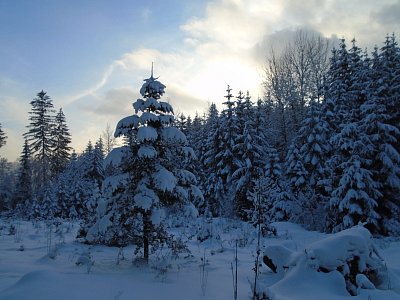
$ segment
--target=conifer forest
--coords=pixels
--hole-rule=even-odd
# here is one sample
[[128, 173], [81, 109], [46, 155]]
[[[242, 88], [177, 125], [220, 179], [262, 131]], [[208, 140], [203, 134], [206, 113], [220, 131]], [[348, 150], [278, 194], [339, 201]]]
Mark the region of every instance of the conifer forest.
[[[144, 81], [132, 83], [140, 94], [140, 99], [131, 99], [132, 106], [116, 124], [99, 124], [97, 140], [88, 141], [85, 149], [79, 154], [72, 146], [68, 117], [46, 90], [33, 91], [18, 161], [12, 162], [0, 157], [0, 245], [13, 236], [14, 246], [27, 255], [36, 235], [47, 241], [47, 265], [61, 264], [63, 253], [75, 253], [73, 266], [93, 276], [109, 272], [127, 272], [132, 265], [149, 273], [132, 275], [133, 281], [141, 276], [153, 277], [167, 285], [175, 282], [174, 272], [196, 278], [195, 295], [190, 294], [190, 283], [174, 296], [150, 296], [148, 289], [138, 286], [131, 292], [121, 287], [107, 296], [98, 293], [99, 299], [257, 299], [317, 299], [316, 295], [337, 295], [327, 299], [400, 299], [400, 138], [400, 48], [395, 34], [389, 34], [372, 49], [361, 49], [355, 40], [340, 39], [335, 45], [321, 36], [298, 31], [282, 50], [269, 53], [263, 68], [263, 95], [256, 96], [230, 85], [221, 87], [225, 92], [224, 98], [210, 103], [206, 111], [190, 115], [179, 113], [166, 97], [168, 74], [161, 74], [149, 64], [149, 74], [143, 74]], [[10, 281], [0, 287], [0, 299], [25, 299], [21, 291], [41, 276], [52, 283], [55, 275], [35, 272], [23, 281]], [[69, 295], [60, 283], [58, 290], [66, 299], [94, 299], [96, 292]], [[296, 285], [315, 282], [315, 295], [305, 293], [307, 288], [296, 297]], [[226, 280], [219, 285], [210, 279], [214, 270], [227, 270]], [[0, 119], [0, 148], [7, 147], [8, 135]], [[47, 299], [34, 289], [36, 299]], [[227, 286], [227, 296], [223, 296], [221, 285]], [[12, 246], [0, 246], [2, 253]], [[191, 274], [190, 264], [194, 264], [195, 275]], [[385, 264], [385, 254], [392, 263]], [[0, 256], [0, 264], [8, 259]], [[224, 265], [224, 259], [233, 261]]]

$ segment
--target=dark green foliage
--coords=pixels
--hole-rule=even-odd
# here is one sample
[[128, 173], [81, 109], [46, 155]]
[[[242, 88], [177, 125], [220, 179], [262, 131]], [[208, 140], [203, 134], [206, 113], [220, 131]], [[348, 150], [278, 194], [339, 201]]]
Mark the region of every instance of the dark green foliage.
[[19, 160], [20, 166], [16, 189], [14, 197], [13, 208], [17, 208], [19, 205], [19, 210], [26, 216], [28, 212], [23, 210], [27, 209], [26, 208], [25, 204], [29, 203], [31, 199], [32, 195], [32, 174], [31, 157], [28, 142], [29, 141], [25, 140], [24, 146]]
[[71, 143], [71, 137], [66, 122], [65, 116], [61, 108], [55, 118], [54, 122], [53, 135], [54, 143], [52, 153], [52, 157], [51, 161], [52, 167], [52, 174], [56, 176], [64, 170], [68, 164], [70, 157], [70, 152], [72, 148], [68, 145]]
[[6, 143], [6, 141], [7, 137], [5, 133], [2, 129], [1, 122], [0, 125], [0, 148], [4, 146]]
[[37, 97], [30, 102], [32, 107], [29, 113], [30, 124], [27, 126], [28, 130], [24, 135], [28, 142], [32, 157], [35, 161], [34, 175], [36, 184], [35, 189], [42, 197], [46, 186], [49, 182], [51, 177], [50, 166], [51, 168], [51, 159], [53, 155], [54, 140], [54, 118], [52, 114], [55, 112], [53, 106], [52, 99], [43, 90], [37, 94]]

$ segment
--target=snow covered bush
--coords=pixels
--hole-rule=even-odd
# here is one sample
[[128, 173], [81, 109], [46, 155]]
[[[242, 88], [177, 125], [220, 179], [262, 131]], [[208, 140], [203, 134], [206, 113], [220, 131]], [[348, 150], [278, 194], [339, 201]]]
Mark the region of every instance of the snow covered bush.
[[278, 282], [261, 292], [259, 297], [263, 294], [273, 299], [274, 291], [279, 287], [285, 286], [294, 288], [293, 282], [296, 282], [296, 286], [301, 282], [308, 282], [312, 278], [317, 277], [324, 281], [335, 281], [336, 288], [340, 288], [354, 296], [359, 294], [360, 289], [388, 289], [388, 283], [389, 279], [385, 263], [382, 258], [373, 242], [372, 236], [369, 231], [360, 225], [329, 236], [325, 238], [310, 244], [300, 251], [295, 252], [281, 245], [276, 245], [268, 246], [264, 251], [263, 261], [278, 277]]

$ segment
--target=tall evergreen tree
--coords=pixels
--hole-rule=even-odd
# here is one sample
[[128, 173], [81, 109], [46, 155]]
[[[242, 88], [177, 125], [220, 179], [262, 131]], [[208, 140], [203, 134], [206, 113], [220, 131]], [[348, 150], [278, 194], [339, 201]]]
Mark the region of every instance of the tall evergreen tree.
[[68, 145], [71, 143], [71, 137], [66, 122], [65, 116], [61, 108], [55, 117], [53, 137], [54, 141], [54, 146], [52, 154], [52, 170], [54, 175], [56, 175], [63, 171], [67, 165], [70, 157], [70, 152], [72, 148]]
[[51, 177], [50, 169], [54, 143], [53, 129], [54, 127], [54, 118], [52, 114], [54, 113], [52, 100], [43, 90], [37, 94], [37, 97], [30, 102], [31, 106], [30, 117], [29, 116], [30, 123], [27, 127], [29, 130], [24, 135], [28, 141], [32, 157], [35, 161], [35, 174], [34, 174], [36, 185], [36, 190], [39, 194], [39, 198], [43, 196], [45, 186], [47, 185]]
[[277, 150], [270, 145], [267, 150], [265, 173], [261, 181], [263, 186], [262, 189], [264, 192], [262, 196], [264, 209], [266, 213], [265, 217], [267, 222], [288, 220], [290, 213], [291, 198], [283, 176], [282, 165]]
[[333, 175], [333, 179], [331, 204], [336, 214], [337, 219], [334, 222], [333, 230], [341, 230], [355, 225], [359, 222], [366, 222], [370, 228], [375, 231], [379, 228], [379, 219], [381, 218], [377, 212], [377, 201], [381, 196], [379, 183], [375, 181], [371, 168], [372, 142], [363, 125], [362, 118], [361, 107], [371, 95], [369, 89], [370, 79], [369, 60], [361, 57], [361, 51], [356, 45], [353, 39], [352, 46], [347, 55], [347, 63], [348, 71], [345, 83], [346, 88], [343, 92], [347, 100], [337, 103], [342, 117], [338, 132], [332, 137], [332, 143], [336, 152], [334, 161], [331, 165], [335, 164]]
[[330, 61], [330, 67], [327, 73], [327, 77], [325, 90], [324, 109], [324, 116], [325, 120], [333, 130], [332, 134], [338, 133], [340, 130], [340, 125], [346, 117], [347, 111], [347, 93], [350, 81], [350, 76], [351, 72], [349, 69], [349, 55], [344, 38], [340, 40], [339, 49], [333, 49]]
[[188, 134], [188, 118], [182, 113], [180, 113], [175, 120], [175, 126], [178, 128], [186, 135]]
[[[361, 111], [363, 115], [363, 129], [368, 136], [370, 143], [370, 169], [373, 173], [374, 180], [378, 183], [382, 196], [377, 200], [378, 204], [377, 211], [381, 217], [379, 224], [379, 229], [382, 234], [400, 234], [399, 226], [400, 220], [400, 157], [399, 150], [400, 130], [395, 121], [399, 109], [392, 104], [396, 97], [396, 73], [399, 69], [397, 64], [388, 63], [397, 59], [391, 55], [398, 56], [397, 60], [400, 60], [400, 51], [395, 49], [397, 47], [393, 35], [393, 40], [387, 39], [380, 55], [377, 49], [373, 52], [372, 63], [370, 73], [369, 96], [367, 100], [361, 107]], [[400, 76], [397, 76], [397, 86], [400, 81]], [[397, 102], [399, 98], [399, 91], [397, 91]], [[389, 50], [389, 54], [384, 52]], [[395, 48], [392, 50], [390, 45]]]
[[216, 155], [223, 150], [222, 133], [223, 130], [221, 126], [221, 122], [218, 111], [215, 104], [211, 104], [209, 108], [207, 120], [204, 126], [207, 133], [207, 138], [204, 144], [204, 153], [201, 158], [204, 166], [204, 173], [206, 176], [204, 177], [203, 188], [207, 206], [206, 210], [215, 216], [218, 216], [222, 215], [223, 204], [223, 200], [225, 196], [225, 187], [219, 169], [219, 157]]
[[196, 165], [198, 166], [194, 171], [198, 179], [199, 177], [200, 182], [204, 182], [204, 163], [203, 159], [206, 147], [206, 143], [208, 131], [206, 125], [205, 120], [200, 117], [198, 113], [196, 113], [188, 128], [188, 132], [187, 136], [190, 146], [191, 144], [195, 152], [197, 159]]
[[0, 148], [4, 146], [6, 144], [6, 140], [7, 136], [6, 135], [2, 129], [2, 126], [0, 122]]
[[232, 89], [228, 86], [227, 90], [227, 94], [224, 98], [228, 99], [223, 103], [226, 107], [221, 114], [221, 121], [222, 149], [216, 154], [218, 173], [222, 181], [222, 184], [225, 190], [223, 200], [222, 200], [225, 216], [234, 217], [234, 206], [235, 208], [234, 197], [235, 193], [232, 176], [237, 169], [239, 164], [235, 148], [238, 137], [239, 130], [235, 110], [235, 102], [230, 99], [234, 97], [231, 93]]
[[238, 127], [242, 130], [238, 134], [237, 143], [234, 150], [238, 158], [237, 169], [232, 175], [235, 188], [235, 211], [236, 215], [245, 220], [249, 219], [252, 213], [255, 208], [251, 199], [255, 192], [256, 185], [265, 172], [265, 165], [266, 151], [268, 147], [266, 137], [264, 133], [263, 126], [265, 123], [260, 105], [254, 107], [250, 99], [249, 92], [243, 100], [238, 97], [239, 102], [237, 106], [237, 111], [239, 123], [244, 123]]
[[[400, 130], [400, 83], [400, 48], [397, 42], [394, 34], [391, 36], [387, 36], [383, 46], [379, 55], [379, 66], [376, 66], [380, 76], [380, 83], [379, 96], [385, 99], [386, 104], [390, 119], [388, 122]], [[400, 147], [398, 142], [398, 151], [400, 151]]]
[[25, 141], [21, 155], [19, 160], [20, 166], [17, 184], [16, 192], [15, 192], [13, 208], [20, 207], [21, 212], [26, 215], [27, 213], [22, 206], [23, 204], [27, 203], [31, 200], [32, 194], [32, 171], [30, 157], [30, 151], [28, 142], [25, 138]]
[[[151, 246], [155, 246], [159, 243], [166, 243], [168, 239], [163, 224], [161, 216], [163, 208], [188, 205], [191, 199], [202, 196], [197, 187], [194, 175], [190, 172], [181, 168], [181, 162], [194, 157], [193, 149], [188, 146], [186, 137], [179, 129], [173, 126], [174, 118], [172, 106], [166, 102], [160, 100], [164, 92], [165, 86], [152, 76], [147, 79], [140, 90], [143, 99], [138, 99], [133, 105], [136, 113], [123, 119], [117, 125], [115, 136], [126, 136], [130, 142], [122, 151], [128, 154], [123, 162], [122, 168], [129, 179], [127, 185], [121, 187], [122, 193], [115, 194], [108, 204], [108, 208], [102, 218], [109, 221], [113, 219], [112, 226], [115, 230], [119, 226], [118, 232], [112, 234], [118, 244], [118, 234], [128, 222], [135, 222], [135, 226], [130, 227], [129, 235], [136, 236], [138, 244], [143, 250], [143, 259], [147, 264], [150, 254]], [[88, 236], [93, 235], [91, 229]], [[114, 150], [109, 155], [113, 155]]]
[[104, 179], [104, 170], [103, 166], [104, 156], [104, 147], [102, 138], [100, 138], [95, 144], [93, 150], [90, 154], [89, 161], [90, 159], [90, 166], [88, 172], [88, 176], [96, 182], [98, 187], [101, 188], [102, 183]]
[[85, 225], [90, 223], [95, 214], [95, 208], [97, 204], [96, 199], [101, 198], [101, 188], [104, 177], [102, 144], [101, 139], [93, 146], [90, 140], [85, 150], [79, 157], [73, 152], [66, 168], [58, 176], [52, 187], [51, 199], [56, 199], [57, 205], [57, 216], [65, 218], [81, 219]]
[[12, 164], [5, 158], [0, 158], [0, 211], [7, 210], [11, 208], [13, 192], [14, 191], [15, 179], [15, 174], [12, 168]]
[[[289, 150], [287, 156], [288, 161], [286, 162], [288, 167], [286, 171], [293, 194], [301, 208], [299, 211], [301, 215], [299, 220], [314, 229], [323, 230], [325, 225], [319, 218], [317, 225], [313, 216], [327, 209], [330, 190], [326, 190], [325, 179], [330, 176], [330, 172], [326, 168], [325, 163], [332, 153], [332, 147], [329, 140], [331, 131], [328, 123], [323, 119], [319, 104], [312, 101], [308, 109], [307, 116], [302, 122], [298, 137], [295, 140], [293, 146]], [[323, 226], [318, 228], [315, 226]]]

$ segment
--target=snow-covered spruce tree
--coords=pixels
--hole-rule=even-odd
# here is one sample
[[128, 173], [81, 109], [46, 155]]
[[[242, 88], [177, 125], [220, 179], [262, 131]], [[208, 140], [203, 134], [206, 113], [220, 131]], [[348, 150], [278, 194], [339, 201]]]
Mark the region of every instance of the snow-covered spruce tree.
[[[170, 126], [178, 128], [186, 137], [188, 145], [192, 145], [191, 146], [195, 155], [196, 159], [177, 160], [177, 165], [179, 168], [187, 170], [195, 176], [199, 184], [199, 188], [202, 192], [202, 189], [200, 184], [204, 179], [204, 167], [200, 158], [204, 146], [203, 143], [205, 142], [204, 129], [202, 125], [202, 121], [196, 113], [195, 119], [195, 123], [190, 116], [186, 117], [183, 113], [179, 114], [179, 115], [177, 120], [172, 124]], [[199, 214], [204, 214], [206, 208], [206, 204], [203, 197], [198, 197], [192, 200], [192, 204], [194, 204]], [[176, 221], [182, 220], [182, 218], [177, 217], [179, 218], [175, 218]], [[195, 150], [197, 146], [197, 151]]]
[[235, 151], [236, 142], [238, 138], [239, 129], [235, 112], [235, 102], [230, 100], [233, 96], [231, 93], [232, 89], [228, 85], [227, 94], [224, 98], [228, 99], [223, 103], [226, 107], [222, 112], [220, 117], [221, 121], [222, 135], [222, 149], [216, 154], [217, 166], [217, 172], [222, 180], [222, 184], [225, 190], [222, 200], [223, 206], [223, 214], [228, 217], [233, 217], [235, 212], [234, 210], [235, 204], [235, 189], [232, 180], [233, 173], [237, 170], [239, 163], [237, 157], [238, 155]]
[[[190, 171], [195, 175], [199, 182], [199, 186], [204, 195], [204, 183], [207, 177], [205, 172], [204, 155], [206, 151], [206, 146], [208, 130], [204, 120], [196, 113], [195, 117], [193, 119], [189, 124], [187, 138], [189, 143], [192, 147], [194, 151], [197, 158], [197, 161], [192, 161]], [[193, 202], [201, 215], [205, 214], [208, 206], [204, 200], [199, 202]]]
[[14, 188], [16, 175], [12, 167], [12, 163], [8, 162], [7, 158], [0, 158], [0, 212], [4, 210], [9, 210], [11, 205]]
[[54, 118], [52, 115], [54, 112], [52, 100], [43, 90], [30, 102], [32, 107], [29, 113], [30, 124], [27, 126], [28, 130], [24, 135], [28, 141], [30, 149], [34, 162], [34, 192], [39, 200], [43, 199], [45, 187], [49, 183], [51, 176], [50, 168], [51, 164], [52, 153], [54, 142], [53, 130], [54, 126]]
[[91, 142], [89, 141], [84, 153], [79, 157], [76, 166], [78, 170], [77, 178], [73, 179], [75, 190], [73, 194], [76, 213], [77, 211], [77, 217], [83, 220], [85, 224], [88, 224], [92, 218], [96, 204], [94, 203], [93, 198], [99, 198], [99, 192], [102, 186], [104, 178], [104, 171], [103, 164], [104, 156], [102, 139], [100, 138], [93, 147]]
[[344, 92], [348, 101], [341, 103], [342, 121], [339, 127], [340, 131], [333, 136], [331, 140], [336, 153], [334, 157], [335, 168], [333, 170], [332, 183], [331, 206], [336, 213], [337, 218], [333, 223], [333, 231], [345, 229], [356, 225], [360, 222], [366, 222], [372, 232], [379, 230], [379, 222], [380, 216], [377, 212], [377, 200], [381, 197], [380, 186], [375, 180], [371, 171], [371, 156], [373, 152], [373, 144], [363, 125], [361, 109], [367, 98], [372, 96], [369, 90], [370, 81], [369, 62], [368, 58], [362, 59], [360, 50], [356, 45], [353, 39], [353, 45], [349, 53], [349, 58], [348, 62], [349, 72], [346, 84], [347, 88]]
[[[342, 156], [338, 148], [333, 142], [333, 138], [340, 133], [342, 124], [346, 122], [345, 118], [349, 108], [346, 104], [346, 94], [349, 88], [349, 78], [351, 73], [349, 69], [350, 60], [346, 45], [345, 40], [341, 39], [338, 49], [333, 48], [328, 72], [327, 72], [325, 84], [325, 96], [321, 108], [322, 116], [322, 120], [326, 122], [331, 129], [329, 137], [329, 142], [332, 146], [332, 154], [325, 162], [324, 166], [327, 173], [322, 180], [325, 189], [331, 194], [334, 188], [338, 185], [340, 170], [338, 167], [342, 161]], [[335, 207], [331, 206], [328, 215], [329, 221], [326, 230], [330, 232], [335, 225], [339, 222], [338, 213]]]
[[180, 113], [175, 119], [174, 126], [176, 127], [183, 133], [187, 136], [188, 134], [188, 122], [189, 118], [188, 118], [183, 114], [185, 113]]
[[[400, 48], [397, 42], [394, 34], [391, 36], [387, 36], [383, 46], [379, 55], [380, 66], [376, 66], [379, 71], [381, 85], [379, 91], [379, 96], [385, 99], [386, 104], [389, 116], [388, 122], [400, 130], [400, 111], [399, 106], [400, 100]], [[397, 150], [400, 151], [400, 143], [397, 143]]]
[[54, 144], [52, 154], [51, 164], [52, 170], [52, 175], [56, 176], [65, 169], [68, 164], [70, 158], [70, 154], [71, 148], [69, 145], [71, 142], [71, 138], [68, 127], [66, 123], [66, 118], [61, 108], [57, 114], [56, 114], [54, 122], [53, 133]]
[[323, 108], [324, 116], [324, 120], [334, 129], [334, 133], [340, 132], [340, 127], [347, 114], [347, 94], [351, 73], [349, 69], [350, 60], [345, 41], [343, 38], [339, 45], [339, 49], [333, 49], [331, 58], [330, 59], [330, 66], [328, 71], [325, 90], [324, 109]]
[[[231, 181], [231, 200], [233, 204], [233, 209], [234, 215], [239, 217], [245, 220], [247, 217], [246, 211], [250, 210], [251, 204], [246, 196], [246, 187], [242, 185], [243, 176], [245, 172], [243, 168], [246, 164], [246, 160], [245, 155], [248, 142], [252, 143], [247, 140], [245, 145], [245, 123], [251, 112], [251, 108], [252, 104], [250, 100], [250, 96], [248, 94], [248, 100], [245, 104], [245, 97], [243, 92], [239, 90], [238, 96], [236, 96], [236, 105], [233, 107], [234, 111], [234, 118], [232, 118], [235, 123], [234, 130], [234, 145], [231, 151], [233, 157], [235, 157], [233, 165], [233, 171]], [[250, 129], [249, 125], [246, 129], [246, 135]], [[239, 169], [243, 169], [239, 173], [238, 172]], [[229, 104], [229, 98], [227, 102]]]
[[[250, 96], [248, 92], [247, 94], [247, 98], [245, 98], [245, 94], [241, 91], [240, 90], [238, 94], [236, 97], [236, 104], [234, 107], [234, 112], [236, 124], [236, 128], [235, 128], [237, 131], [235, 136], [236, 142], [236, 144], [241, 143], [239, 144], [243, 144], [243, 134], [245, 123], [251, 112], [251, 108], [252, 104], [250, 100]], [[242, 150], [239, 146], [239, 148], [235, 149], [236, 154], [239, 156], [243, 153]]]
[[221, 216], [224, 203], [223, 202], [226, 192], [223, 180], [220, 171], [220, 159], [217, 155], [222, 152], [224, 147], [222, 138], [223, 136], [223, 129], [221, 125], [221, 120], [218, 114], [218, 111], [215, 104], [210, 105], [207, 120], [205, 125], [206, 131], [208, 134], [205, 144], [204, 155], [200, 158], [204, 166], [204, 174], [206, 174], [203, 184], [203, 189], [207, 208], [206, 210], [215, 216]]
[[[237, 143], [234, 150], [238, 158], [238, 168], [232, 175], [235, 192], [235, 214], [243, 220], [247, 220], [251, 219], [252, 212], [255, 208], [251, 199], [255, 192], [255, 187], [258, 181], [263, 175], [265, 171], [265, 163], [267, 144], [263, 128], [264, 121], [262, 112], [260, 106], [254, 107], [250, 99], [248, 92], [243, 102], [238, 102], [237, 108], [237, 112], [240, 127], [242, 131], [238, 135]], [[239, 96], [237, 101], [243, 100]], [[243, 123], [241, 127], [240, 123]]]
[[[382, 195], [377, 201], [378, 205], [376, 210], [381, 217], [379, 221], [379, 229], [382, 234], [400, 235], [400, 200], [399, 196], [400, 192], [400, 157], [399, 150], [400, 131], [396, 123], [395, 118], [396, 110], [393, 106], [393, 97], [396, 93], [393, 84], [397, 80], [393, 80], [394, 75], [399, 68], [396, 64], [388, 64], [387, 60], [391, 61], [396, 60], [392, 55], [397, 55], [398, 64], [400, 61], [400, 51], [393, 49], [389, 50], [391, 42], [395, 48], [394, 36], [392, 42], [387, 38], [380, 56], [376, 48], [373, 53], [372, 64], [370, 70], [370, 75], [369, 94], [367, 100], [361, 107], [361, 112], [363, 116], [363, 121], [362, 126], [369, 138], [371, 151], [369, 157], [371, 160], [370, 169]], [[398, 85], [400, 81], [400, 73], [397, 71], [398, 75], [397, 79]], [[391, 52], [384, 55], [385, 51]], [[387, 89], [393, 89], [390, 93]], [[398, 95], [399, 100], [399, 91], [397, 91]]]
[[25, 141], [21, 155], [19, 160], [20, 166], [19, 171], [16, 188], [14, 196], [13, 207], [11, 208], [17, 208], [23, 215], [27, 216], [26, 205], [23, 204], [28, 204], [31, 199], [32, 195], [32, 171], [30, 157], [30, 152], [28, 142], [25, 138]]
[[85, 188], [84, 179], [84, 170], [82, 167], [83, 163], [83, 159], [82, 155], [78, 157], [74, 151], [71, 155], [70, 161], [67, 166], [58, 176], [52, 187], [52, 198], [54, 198], [57, 203], [58, 210], [57, 213], [57, 217], [66, 218], [77, 219], [82, 206], [80, 198], [81, 192], [82, 187]]
[[51, 195], [57, 204], [57, 211], [56, 216], [64, 219], [76, 217], [76, 213], [70, 213], [73, 206], [72, 199], [72, 189], [73, 189], [70, 178], [68, 175], [71, 169], [71, 161], [64, 170], [64, 171], [59, 174], [56, 181], [52, 185], [52, 193]]
[[274, 147], [270, 146], [266, 149], [267, 153], [264, 177], [261, 180], [262, 186], [261, 190], [265, 192], [261, 196], [263, 200], [261, 204], [265, 206], [266, 215], [264, 217], [267, 223], [277, 221], [288, 220], [292, 209], [292, 201], [287, 184], [283, 175], [281, 162], [277, 151]]
[[89, 154], [88, 158], [89, 164], [87, 176], [88, 177], [96, 182], [99, 188], [101, 188], [104, 178], [104, 170], [103, 166], [104, 156], [104, 147], [103, 142], [101, 137], [95, 144], [93, 151]]
[[52, 196], [52, 190], [50, 186], [49, 186], [45, 189], [44, 193], [43, 198], [40, 204], [40, 210], [38, 216], [40, 219], [45, 220], [51, 220], [58, 215], [59, 208], [57, 203]]
[[[384, 104], [388, 119], [384, 122], [397, 128], [396, 132], [391, 133], [397, 140], [392, 139], [389, 146], [386, 142], [384, 154], [380, 154], [379, 158], [383, 166], [382, 173], [378, 175], [378, 181], [382, 182], [383, 190], [383, 200], [380, 204], [379, 208], [384, 216], [384, 223], [387, 230], [390, 228], [395, 229], [397, 223], [397, 230], [396, 234], [400, 236], [400, 231], [398, 225], [400, 221], [400, 172], [399, 168], [400, 152], [400, 48], [397, 42], [394, 33], [391, 37], [387, 37], [380, 54], [380, 67], [378, 73], [382, 79], [378, 96]], [[396, 150], [392, 151], [391, 146]]]
[[[127, 163], [129, 165], [122, 165], [121, 169], [125, 174], [125, 186], [118, 183], [112, 194], [101, 218], [94, 227], [107, 223], [115, 229], [122, 231], [126, 220], [120, 219], [120, 215], [131, 215], [130, 220], [135, 223], [132, 232], [127, 232], [135, 242], [136, 246], [143, 249], [143, 261], [148, 263], [151, 249], [162, 243], [170, 244], [171, 240], [165, 232], [162, 217], [164, 208], [182, 208], [186, 205], [190, 205], [191, 200], [202, 196], [196, 185], [196, 180], [193, 174], [182, 168], [180, 162], [195, 157], [192, 148], [188, 146], [186, 137], [179, 129], [172, 126], [174, 118], [172, 105], [160, 100], [164, 92], [165, 86], [151, 75], [145, 82], [139, 91], [144, 99], [139, 99], [132, 104], [136, 113], [123, 119], [118, 123], [115, 135], [116, 137], [125, 136], [129, 142], [120, 152], [125, 152], [125, 159], [120, 160], [122, 164]], [[110, 237], [114, 240], [109, 242], [117, 243], [129, 241], [129, 237], [118, 237], [118, 231]], [[89, 236], [93, 234], [93, 230], [89, 230]], [[139, 236], [135, 230], [141, 232]], [[114, 149], [109, 155], [113, 155]]]
[[[356, 153], [363, 150], [359, 149], [364, 146], [360, 140], [350, 141], [354, 145], [352, 151], [356, 152], [347, 160], [340, 164], [339, 168], [344, 169], [337, 187], [332, 191], [331, 205], [337, 209], [338, 213], [337, 225], [333, 227], [333, 231], [339, 231], [356, 225], [360, 222], [366, 222], [371, 230], [375, 231], [379, 228], [378, 224], [380, 217], [376, 210], [377, 206], [376, 199], [380, 198], [379, 185], [373, 180], [372, 173], [365, 165], [365, 161]], [[355, 128], [348, 127], [349, 130], [354, 134]]]
[[0, 122], [0, 148], [4, 146], [6, 144], [6, 140], [7, 136], [6, 135], [2, 129], [2, 126]]
[[313, 216], [322, 214], [329, 206], [329, 190], [325, 190], [324, 180], [331, 174], [326, 169], [325, 163], [332, 153], [332, 147], [329, 140], [331, 132], [329, 125], [322, 117], [320, 107], [320, 103], [311, 102], [307, 112], [307, 116], [303, 121], [300, 128], [299, 133], [293, 144], [289, 149], [287, 156], [287, 167], [286, 173], [294, 196], [296, 197], [295, 202], [302, 208], [298, 211], [301, 215], [294, 216], [297, 220], [313, 229], [324, 230], [326, 223], [320, 218], [317, 219]]
[[84, 152], [79, 157], [73, 152], [67, 167], [59, 174], [52, 187], [52, 197], [58, 204], [57, 217], [78, 219], [82, 220], [84, 224], [90, 223], [94, 214], [96, 206], [95, 200], [101, 196], [101, 187], [104, 179], [102, 142], [99, 139], [94, 148], [90, 140]]
[[[204, 154], [205, 147], [205, 143], [207, 139], [207, 129], [209, 124], [209, 119], [201, 118], [198, 113], [196, 113], [188, 129], [187, 139], [195, 152], [196, 156], [200, 162]], [[215, 104], [211, 104], [214, 108], [216, 110]], [[216, 112], [216, 116], [218, 117], [218, 112]]]
[[332, 147], [329, 142], [330, 130], [329, 124], [321, 118], [320, 105], [317, 103], [312, 103], [309, 108], [308, 115], [303, 122], [299, 133], [298, 142], [300, 146], [299, 153], [300, 156], [303, 160], [303, 164], [307, 173], [309, 185], [318, 193], [324, 192], [323, 190], [319, 185], [320, 180], [324, 177], [325, 172], [324, 167], [324, 163], [331, 153]]
[[287, 152], [285, 160], [285, 179], [290, 190], [290, 193], [292, 197], [292, 201], [291, 208], [289, 213], [291, 221], [302, 224], [306, 224], [306, 219], [305, 221], [306, 214], [304, 213], [303, 206], [308, 203], [309, 195], [311, 194], [311, 190], [307, 183], [306, 178], [308, 178], [308, 174], [305, 168], [297, 143], [294, 141], [290, 146]]

